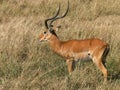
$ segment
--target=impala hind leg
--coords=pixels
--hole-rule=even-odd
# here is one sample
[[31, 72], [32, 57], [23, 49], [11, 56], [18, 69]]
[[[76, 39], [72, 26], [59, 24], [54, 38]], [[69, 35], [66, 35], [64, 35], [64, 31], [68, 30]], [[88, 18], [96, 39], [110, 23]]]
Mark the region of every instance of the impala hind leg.
[[[107, 80], [108, 73], [106, 68], [102, 62], [96, 62], [97, 67], [102, 71], [104, 78], [104, 82], [108, 81]], [[100, 61], [101, 61], [101, 60], [100, 59]]]
[[97, 49], [99, 50], [95, 52], [94, 55], [95, 56], [93, 60], [94, 62], [97, 66], [102, 72], [104, 77], [104, 82], [108, 81], [107, 80], [108, 74], [105, 63], [106, 61], [106, 57], [109, 51], [109, 48], [107, 51], [107, 48], [100, 48], [102, 49]]
[[106, 47], [103, 53], [102, 58], [102, 62], [105, 67], [106, 67], [106, 58], [110, 50], [109, 46], [107, 47]]
[[68, 71], [70, 75], [72, 71], [73, 71], [75, 67], [75, 61], [73, 60], [67, 59], [66, 62], [68, 67]]

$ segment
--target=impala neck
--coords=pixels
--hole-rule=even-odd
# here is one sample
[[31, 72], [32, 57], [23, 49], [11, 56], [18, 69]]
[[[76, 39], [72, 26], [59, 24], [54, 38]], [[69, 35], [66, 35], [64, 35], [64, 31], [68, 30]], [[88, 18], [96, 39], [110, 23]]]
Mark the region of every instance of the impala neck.
[[48, 41], [53, 50], [58, 53], [59, 49], [60, 51], [61, 42], [55, 32], [53, 33], [52, 34], [52, 35], [49, 40], [50, 41]]

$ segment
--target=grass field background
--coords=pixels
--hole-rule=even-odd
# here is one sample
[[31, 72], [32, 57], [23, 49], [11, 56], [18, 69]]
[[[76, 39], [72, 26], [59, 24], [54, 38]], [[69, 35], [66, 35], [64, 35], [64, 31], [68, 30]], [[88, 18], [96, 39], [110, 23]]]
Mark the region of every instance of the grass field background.
[[61, 4], [61, 11], [60, 16], [66, 9], [67, 1], [63, 0], [0, 0], [0, 90], [120, 90], [120, 0], [69, 0], [70, 4], [70, 10], [67, 16], [63, 19], [58, 20], [54, 24], [55, 26], [60, 25], [62, 26], [60, 30], [56, 32], [61, 40], [77, 39], [94, 38], [99, 38], [105, 41], [110, 44], [111, 49], [109, 54], [107, 58], [107, 66], [109, 73], [109, 80], [107, 84], [103, 84], [103, 77], [101, 71], [91, 62], [85, 62], [87, 63], [79, 62], [77, 63], [75, 71], [70, 75], [68, 73], [66, 64], [64, 59], [54, 53], [50, 48], [47, 43], [39, 43], [39, 34], [45, 30], [44, 21], [46, 18], [51, 17], [55, 13], [59, 3]]

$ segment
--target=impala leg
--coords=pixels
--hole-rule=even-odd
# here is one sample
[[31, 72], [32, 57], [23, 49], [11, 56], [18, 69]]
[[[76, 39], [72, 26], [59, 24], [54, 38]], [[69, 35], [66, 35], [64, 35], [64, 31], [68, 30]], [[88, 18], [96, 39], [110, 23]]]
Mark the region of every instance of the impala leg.
[[108, 81], [107, 80], [108, 73], [106, 68], [102, 62], [102, 59], [101, 61], [100, 59], [101, 62], [96, 62], [97, 67], [102, 71], [104, 78], [104, 82]]
[[68, 68], [69, 75], [74, 69], [75, 67], [75, 61], [73, 60], [67, 59], [66, 61]]
[[96, 52], [94, 52], [94, 54], [93, 61], [102, 72], [104, 77], [104, 82], [108, 81], [107, 80], [108, 74], [105, 63], [106, 59], [105, 61], [107, 55], [109, 51], [109, 48], [106, 48], [106, 46], [102, 48], [98, 48], [100, 49], [96, 50]]
[[109, 47], [105, 49], [103, 54], [102, 57], [102, 62], [105, 67], [106, 67], [106, 58], [109, 52], [110, 48]]
[[102, 59], [100, 59], [94, 58], [93, 62], [95, 63], [98, 68], [102, 71], [104, 78], [104, 82], [108, 81], [107, 80], [107, 76], [108, 76], [107, 70], [103, 62], [102, 63]]

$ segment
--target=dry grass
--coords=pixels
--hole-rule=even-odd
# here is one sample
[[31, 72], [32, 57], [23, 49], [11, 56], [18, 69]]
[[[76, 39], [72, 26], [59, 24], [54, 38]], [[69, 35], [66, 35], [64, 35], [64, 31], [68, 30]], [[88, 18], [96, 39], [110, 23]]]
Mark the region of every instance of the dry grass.
[[62, 5], [61, 13], [65, 10], [67, 1], [63, 4], [64, 0], [34, 0], [1, 0], [0, 3], [0, 61], [0, 88], [7, 90], [119, 90], [120, 86], [120, 49], [120, 19], [120, 11], [119, 0], [74, 0], [74, 2], [70, 0], [70, 10], [68, 16], [63, 19], [56, 22], [55, 25], [61, 24], [62, 28], [57, 34], [62, 39], [60, 40], [94, 38], [92, 37], [100, 38], [104, 40], [110, 44], [111, 50], [109, 55], [107, 59], [107, 67], [110, 74], [108, 83], [104, 85], [102, 82], [103, 80], [101, 73], [92, 62], [85, 63], [81, 62], [78, 62], [76, 69], [69, 77], [67, 70], [66, 65], [63, 59], [52, 52], [47, 43], [39, 43], [38, 37], [40, 32], [41, 32], [45, 29], [44, 24], [44, 20], [54, 14], [59, 1]]

